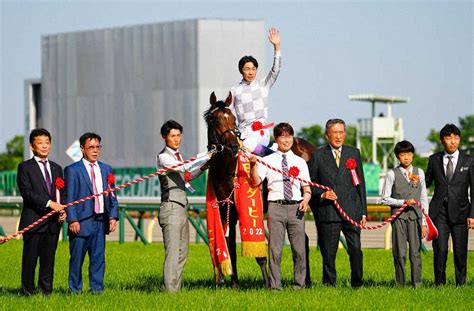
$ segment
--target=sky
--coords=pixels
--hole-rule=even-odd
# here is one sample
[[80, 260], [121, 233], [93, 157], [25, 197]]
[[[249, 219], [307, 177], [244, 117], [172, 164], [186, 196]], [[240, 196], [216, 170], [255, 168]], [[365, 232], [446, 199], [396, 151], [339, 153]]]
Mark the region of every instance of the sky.
[[[0, 44], [0, 152], [6, 151], [5, 143], [17, 134], [24, 134], [24, 79], [41, 78], [41, 36], [57, 33], [198, 18], [263, 19], [267, 28], [274, 26], [280, 29], [282, 52], [282, 70], [270, 94], [270, 122], [290, 122], [297, 130], [317, 124], [324, 125], [327, 119], [338, 117], [353, 125], [361, 118], [371, 117], [371, 107], [369, 103], [349, 101], [348, 96], [355, 94], [371, 94], [410, 97], [409, 104], [394, 105], [393, 116], [403, 118], [405, 138], [413, 142], [420, 153], [428, 152], [431, 146], [426, 138], [431, 128], [438, 130], [446, 123], [458, 123], [458, 117], [474, 114], [473, 49], [473, 5], [471, 1], [240, 1], [104, 1], [42, 1], [0, 0], [1, 21]], [[267, 42], [266, 68], [259, 68], [260, 77], [266, 74], [271, 64], [272, 46]], [[377, 109], [377, 114], [386, 108], [381, 104]], [[241, 78], [236, 70], [236, 83]]]

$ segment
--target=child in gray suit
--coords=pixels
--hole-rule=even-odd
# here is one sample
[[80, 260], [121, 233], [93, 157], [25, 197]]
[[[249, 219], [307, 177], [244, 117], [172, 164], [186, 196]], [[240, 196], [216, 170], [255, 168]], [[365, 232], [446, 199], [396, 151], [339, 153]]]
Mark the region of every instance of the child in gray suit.
[[425, 210], [428, 211], [428, 205], [427, 192], [425, 182], [425, 176], [423, 170], [412, 165], [415, 149], [413, 145], [408, 141], [404, 140], [397, 143], [394, 151], [400, 163], [400, 165], [389, 171], [386, 175], [382, 192], [382, 203], [390, 206], [392, 216], [402, 205], [407, 204], [406, 208], [392, 223], [392, 248], [394, 260], [396, 283], [401, 286], [405, 285], [405, 268], [407, 248], [407, 242], [409, 249], [409, 255], [411, 266], [411, 276], [412, 282], [415, 287], [421, 286], [421, 274], [422, 266], [420, 252], [421, 238], [425, 237], [427, 233], [427, 228], [424, 217], [419, 207], [415, 204], [415, 200], [419, 201]]

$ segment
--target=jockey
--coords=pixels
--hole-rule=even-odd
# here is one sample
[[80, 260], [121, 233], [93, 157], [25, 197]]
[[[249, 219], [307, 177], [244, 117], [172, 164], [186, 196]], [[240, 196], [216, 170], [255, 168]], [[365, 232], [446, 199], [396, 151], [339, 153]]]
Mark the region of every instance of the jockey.
[[268, 146], [270, 142], [270, 133], [269, 129], [274, 125], [265, 123], [268, 116], [268, 97], [270, 89], [278, 77], [281, 65], [280, 38], [278, 29], [270, 28], [268, 37], [270, 42], [274, 47], [274, 54], [273, 65], [266, 77], [260, 80], [256, 80], [258, 64], [257, 60], [251, 56], [245, 56], [240, 59], [238, 66], [243, 78], [240, 83], [231, 88], [233, 100], [233, 106], [241, 135], [245, 147], [255, 154], [263, 156], [274, 152]]

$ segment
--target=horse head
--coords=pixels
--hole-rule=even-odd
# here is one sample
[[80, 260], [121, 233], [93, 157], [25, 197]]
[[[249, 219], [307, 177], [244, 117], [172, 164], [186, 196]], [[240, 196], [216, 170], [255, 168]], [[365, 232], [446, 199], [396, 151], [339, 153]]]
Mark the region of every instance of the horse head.
[[233, 157], [237, 156], [239, 145], [239, 140], [240, 133], [236, 125], [236, 119], [229, 106], [232, 104], [232, 94], [230, 93], [225, 101], [218, 101], [214, 92], [212, 92], [210, 96], [210, 103], [211, 107], [203, 114], [208, 127], [208, 149], [212, 149], [215, 148], [217, 152], [230, 153]]

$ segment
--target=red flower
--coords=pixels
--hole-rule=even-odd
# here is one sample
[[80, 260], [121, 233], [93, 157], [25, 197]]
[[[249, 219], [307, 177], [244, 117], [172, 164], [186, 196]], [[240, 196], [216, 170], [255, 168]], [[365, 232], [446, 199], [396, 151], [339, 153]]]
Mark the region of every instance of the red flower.
[[57, 189], [61, 189], [64, 188], [65, 184], [64, 180], [60, 177], [57, 177], [55, 181], [55, 185]]
[[185, 182], [189, 182], [191, 179], [191, 173], [189, 172], [185, 172], [184, 176], [185, 180]]
[[115, 176], [111, 173], [109, 173], [107, 177], [107, 181], [108, 185], [115, 184]]
[[253, 125], [251, 126], [253, 131], [257, 131], [263, 129], [263, 124], [259, 121], [255, 121], [251, 124]]
[[346, 165], [345, 163], [347, 169], [352, 170], [356, 168], [357, 167], [357, 163], [355, 159], [351, 158], [349, 158], [348, 160], [347, 158]]
[[291, 175], [294, 178], [298, 176], [300, 171], [298, 168], [299, 167], [294, 166], [290, 167], [290, 168], [288, 172], [290, 176]]

